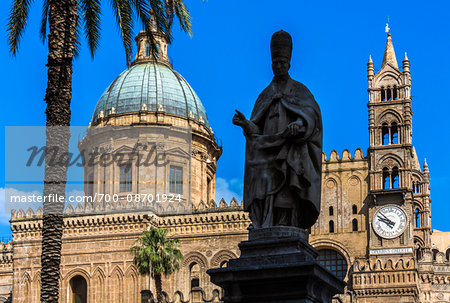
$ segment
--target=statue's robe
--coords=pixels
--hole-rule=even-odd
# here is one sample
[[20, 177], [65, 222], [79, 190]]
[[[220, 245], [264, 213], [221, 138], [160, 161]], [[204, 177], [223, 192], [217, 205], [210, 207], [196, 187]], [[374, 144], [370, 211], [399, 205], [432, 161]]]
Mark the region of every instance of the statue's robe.
[[[275, 209], [290, 209], [291, 222], [284, 224], [305, 228], [311, 227], [317, 219], [320, 209], [321, 187], [322, 143], [322, 123], [320, 109], [309, 90], [302, 84], [289, 78], [283, 92], [279, 90], [273, 81], [258, 97], [251, 115], [250, 121], [254, 123], [258, 129], [256, 134], [245, 134], [247, 138], [244, 183], [244, 209], [250, 212], [250, 217], [256, 227], [278, 225], [273, 215]], [[300, 133], [293, 137], [288, 134], [287, 127], [293, 122], [301, 123]]]

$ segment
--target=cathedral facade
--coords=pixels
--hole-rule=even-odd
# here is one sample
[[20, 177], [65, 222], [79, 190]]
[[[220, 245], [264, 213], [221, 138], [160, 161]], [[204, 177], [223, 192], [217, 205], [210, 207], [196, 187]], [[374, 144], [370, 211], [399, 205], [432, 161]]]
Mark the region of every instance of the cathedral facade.
[[[167, 43], [162, 35], [156, 35], [157, 53], [154, 57], [145, 34], [141, 32], [136, 38], [138, 49], [134, 64], [116, 78], [99, 99], [86, 135], [79, 143], [80, 150], [101, 150], [104, 154], [115, 155], [120, 154], [126, 159], [136, 158], [148, 161], [149, 165], [143, 166], [134, 165], [132, 161], [107, 165], [96, 164], [85, 168], [85, 194], [109, 196], [117, 199], [85, 202], [76, 206], [67, 205], [65, 212], [61, 270], [60, 302], [138, 303], [141, 299], [141, 291], [155, 288], [149, 276], [140, 276], [134, 264], [130, 249], [142, 232], [152, 226], [168, 228], [171, 237], [179, 238], [184, 259], [179, 271], [163, 279], [163, 288], [173, 302], [219, 302], [221, 290], [211, 283], [206, 272], [209, 268], [226, 266], [228, 260], [239, 256], [238, 243], [247, 239], [247, 228], [251, 222], [238, 201], [214, 201], [217, 164], [223, 150], [209, 124], [203, 105], [187, 81], [171, 67], [167, 54]], [[375, 74], [372, 59], [367, 63], [369, 131], [369, 147], [366, 154], [360, 149], [352, 153], [347, 150], [322, 155], [322, 199], [320, 216], [310, 233], [310, 242], [319, 252], [319, 262], [347, 283], [346, 292], [336, 297], [335, 302], [450, 302], [450, 234], [431, 230], [430, 172], [426, 162], [421, 166], [412, 142], [411, 78], [410, 63], [406, 55], [399, 67], [389, 32], [380, 70]], [[12, 211], [11, 225], [13, 241], [2, 245], [0, 264], [0, 303], [12, 297], [12, 302], [26, 303], [40, 302], [40, 269], [42, 209]], [[159, 194], [167, 195], [161, 203], [142, 199], [142, 195], [155, 197]], [[167, 202], [170, 195], [180, 198]]]

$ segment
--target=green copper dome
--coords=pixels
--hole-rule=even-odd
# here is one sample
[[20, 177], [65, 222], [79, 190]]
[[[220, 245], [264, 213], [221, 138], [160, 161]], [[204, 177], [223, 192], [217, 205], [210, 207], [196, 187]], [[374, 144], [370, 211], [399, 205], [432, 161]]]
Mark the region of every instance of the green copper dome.
[[107, 117], [113, 114], [120, 114], [138, 112], [142, 110], [153, 112], [163, 112], [193, 119], [199, 122], [203, 122], [209, 128], [207, 116], [203, 105], [198, 97], [187, 81], [178, 73], [166, 65], [153, 62], [148, 62], [144, 64], [137, 64], [122, 72], [109, 86], [102, 95], [95, 108], [92, 120], [93, 124], [101, 117]]

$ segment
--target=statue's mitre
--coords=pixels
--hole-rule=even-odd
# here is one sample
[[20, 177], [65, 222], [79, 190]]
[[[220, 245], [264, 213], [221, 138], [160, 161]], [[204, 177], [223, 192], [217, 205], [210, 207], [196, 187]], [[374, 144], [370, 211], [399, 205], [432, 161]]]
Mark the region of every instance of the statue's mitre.
[[291, 57], [293, 44], [292, 43], [292, 39], [289, 33], [286, 32], [282, 30], [281, 30], [274, 33], [271, 39], [271, 52], [272, 58], [278, 57], [282, 56], [288, 58], [290, 61]]

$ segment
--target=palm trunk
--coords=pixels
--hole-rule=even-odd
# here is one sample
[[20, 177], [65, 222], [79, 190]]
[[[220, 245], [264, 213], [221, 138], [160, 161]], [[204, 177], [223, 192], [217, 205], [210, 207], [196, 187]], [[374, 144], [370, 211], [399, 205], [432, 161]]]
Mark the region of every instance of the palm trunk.
[[157, 303], [166, 303], [164, 302], [163, 301], [162, 288], [162, 284], [161, 275], [154, 275], [155, 283], [156, 292], [157, 296]]
[[[45, 100], [47, 104], [46, 115], [47, 121], [46, 136], [46, 146], [47, 150], [46, 157], [44, 183], [44, 199], [54, 194], [64, 198], [67, 175], [67, 158], [70, 135], [69, 129], [71, 116], [70, 105], [72, 94], [72, 62], [73, 58], [78, 14], [77, 15], [78, 0], [58, 0], [50, 2], [50, 7], [48, 20], [49, 24], [48, 49], [48, 79]], [[64, 202], [44, 201], [44, 209], [42, 231], [41, 280], [41, 302], [52, 303], [59, 303], [59, 284], [62, 240]]]

